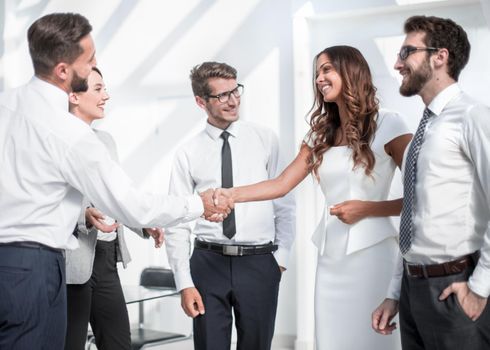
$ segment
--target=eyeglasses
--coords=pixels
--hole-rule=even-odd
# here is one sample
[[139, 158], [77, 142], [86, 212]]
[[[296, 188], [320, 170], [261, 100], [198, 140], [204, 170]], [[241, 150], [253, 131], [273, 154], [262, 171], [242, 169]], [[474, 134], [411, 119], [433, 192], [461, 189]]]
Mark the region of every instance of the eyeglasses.
[[405, 61], [408, 57], [410, 55], [415, 52], [420, 51], [438, 51], [439, 49], [440, 48], [430, 47], [422, 47], [406, 46], [402, 46], [398, 55], [401, 61]]
[[217, 95], [207, 95], [206, 98], [216, 98], [221, 103], [225, 103], [229, 101], [231, 93], [236, 98], [241, 98], [239, 97], [243, 94], [244, 86], [241, 84], [237, 84], [236, 88], [230, 91], [224, 92]]

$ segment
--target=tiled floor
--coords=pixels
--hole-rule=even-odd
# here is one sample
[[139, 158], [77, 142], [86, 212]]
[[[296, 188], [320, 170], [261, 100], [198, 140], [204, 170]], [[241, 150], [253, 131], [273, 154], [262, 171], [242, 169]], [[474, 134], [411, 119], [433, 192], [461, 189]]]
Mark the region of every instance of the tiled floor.
[[[144, 349], [153, 350], [194, 350], [192, 338], [188, 340], [182, 341], [160, 345], [148, 347]], [[281, 341], [284, 345], [285, 340], [287, 345], [292, 343], [291, 339], [287, 340], [282, 339], [277, 341], [275, 346], [273, 340], [273, 345], [271, 350], [293, 350], [293, 347], [280, 346]], [[93, 344], [88, 346], [87, 350], [97, 350], [96, 346]], [[232, 344], [231, 349], [236, 349], [236, 344]]]
[[[187, 340], [189, 341], [183, 341], [162, 345], [149, 348], [147, 349], [149, 350], [194, 350], [192, 340]], [[294, 348], [274, 347], [273, 346], [272, 350], [291, 350]], [[235, 349], [235, 345], [232, 345], [231, 349]]]

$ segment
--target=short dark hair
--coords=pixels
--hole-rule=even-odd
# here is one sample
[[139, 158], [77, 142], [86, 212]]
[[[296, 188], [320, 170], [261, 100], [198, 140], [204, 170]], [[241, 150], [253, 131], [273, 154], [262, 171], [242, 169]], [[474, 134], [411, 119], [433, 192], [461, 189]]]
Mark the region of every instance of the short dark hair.
[[190, 76], [192, 87], [193, 92], [195, 96], [199, 96], [205, 98], [211, 93], [211, 89], [209, 88], [208, 81], [210, 78], [237, 79], [237, 70], [229, 65], [225, 63], [213, 62], [206, 62], [195, 66], [191, 71]]
[[44, 16], [38, 19], [29, 27], [27, 35], [30, 53], [36, 75], [46, 75], [50, 74], [54, 67], [60, 62], [73, 63], [76, 59], [83, 51], [80, 45], [80, 40], [91, 32], [92, 27], [86, 18], [79, 14], [71, 13], [52, 13]]
[[424, 43], [429, 47], [442, 48], [447, 49], [449, 53], [448, 62], [448, 73], [453, 79], [457, 81], [461, 71], [468, 62], [471, 48], [466, 32], [462, 27], [450, 19], [446, 19], [433, 16], [412, 16], [406, 20], [404, 27], [405, 33], [421, 32], [425, 33]]
[[92, 66], [92, 70], [99, 74], [103, 79], [103, 76], [99, 68], [98, 68], [94, 66], [93, 68]]

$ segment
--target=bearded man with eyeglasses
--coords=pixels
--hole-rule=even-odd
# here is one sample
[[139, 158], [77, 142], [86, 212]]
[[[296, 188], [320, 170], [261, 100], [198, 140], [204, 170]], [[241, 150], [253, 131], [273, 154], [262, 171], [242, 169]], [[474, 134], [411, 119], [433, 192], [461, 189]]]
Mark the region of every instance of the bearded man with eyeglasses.
[[405, 21], [406, 37], [394, 67], [403, 77], [400, 93], [405, 96], [419, 95], [426, 106], [422, 120], [404, 158], [404, 196], [400, 227], [400, 249], [403, 259], [398, 273], [403, 274], [401, 286], [394, 283], [385, 300], [372, 314], [373, 329], [382, 334], [390, 334], [396, 325], [391, 321], [399, 309], [403, 349], [477, 350], [490, 349], [490, 308], [487, 304], [490, 288], [490, 109], [472, 99], [461, 91], [457, 83], [461, 71], [469, 60], [470, 44], [463, 28], [451, 20], [436, 17], [414, 16]]

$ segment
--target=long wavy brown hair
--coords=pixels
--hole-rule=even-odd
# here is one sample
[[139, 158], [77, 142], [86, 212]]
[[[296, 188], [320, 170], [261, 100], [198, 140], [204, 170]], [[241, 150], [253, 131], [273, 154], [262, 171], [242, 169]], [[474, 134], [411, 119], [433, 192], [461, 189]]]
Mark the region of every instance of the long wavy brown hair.
[[376, 88], [373, 84], [370, 69], [363, 55], [355, 48], [348, 46], [333, 46], [325, 49], [314, 58], [314, 82], [315, 101], [310, 111], [310, 129], [308, 136], [313, 145], [310, 158], [308, 162], [309, 170], [319, 179], [318, 169], [322, 162], [324, 153], [330, 148], [336, 146], [342, 138], [342, 127], [337, 103], [324, 101], [323, 96], [316, 83], [316, 78], [318, 74], [316, 64], [320, 55], [326, 54], [336, 72], [340, 75], [342, 83], [340, 103], [344, 104], [347, 119], [344, 132], [348, 148], [352, 148], [352, 155], [355, 169], [361, 166], [365, 168], [366, 175], [371, 175], [375, 162], [374, 154], [370, 146], [376, 130], [376, 119], [379, 107], [379, 103], [376, 97]]

